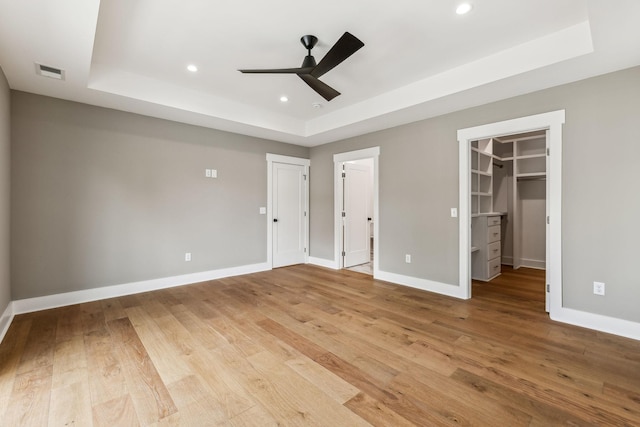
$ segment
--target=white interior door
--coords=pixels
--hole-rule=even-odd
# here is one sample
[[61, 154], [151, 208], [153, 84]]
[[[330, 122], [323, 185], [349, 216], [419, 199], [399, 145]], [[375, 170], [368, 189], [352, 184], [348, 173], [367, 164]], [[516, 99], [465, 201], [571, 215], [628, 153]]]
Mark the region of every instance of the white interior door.
[[301, 165], [278, 163], [273, 162], [272, 191], [272, 216], [273, 268], [296, 264], [304, 263], [306, 252], [305, 210], [306, 202], [305, 167]]
[[343, 210], [344, 214], [344, 268], [366, 263], [370, 261], [370, 229], [369, 225], [370, 217], [370, 191], [371, 171], [369, 165], [345, 163], [343, 180], [344, 190]]

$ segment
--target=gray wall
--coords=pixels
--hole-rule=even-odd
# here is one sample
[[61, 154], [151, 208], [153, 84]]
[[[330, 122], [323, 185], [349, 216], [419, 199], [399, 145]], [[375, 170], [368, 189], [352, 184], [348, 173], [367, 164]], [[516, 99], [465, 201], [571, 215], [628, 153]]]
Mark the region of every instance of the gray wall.
[[[15, 91], [11, 97], [12, 107], [12, 185], [11, 208], [12, 218], [11, 271], [13, 299], [19, 299], [244, 265], [266, 262], [266, 215], [259, 215], [259, 208], [267, 203], [267, 152], [309, 158], [307, 148], [249, 137]], [[205, 168], [218, 169], [218, 179], [205, 178]], [[184, 262], [185, 252], [192, 252], [192, 262]]]
[[10, 277], [10, 254], [9, 250], [10, 234], [10, 90], [6, 79], [2, 69], [0, 67], [0, 315], [5, 311], [11, 300]]
[[[333, 154], [380, 145], [379, 177], [380, 181], [380, 270], [456, 285], [458, 281], [458, 221], [450, 216], [450, 208], [458, 205], [458, 145], [455, 135], [458, 129], [561, 109], [566, 109], [566, 123], [563, 130], [563, 259], [564, 307], [639, 322], [640, 280], [636, 267], [640, 253], [640, 198], [636, 188], [640, 180], [640, 128], [637, 123], [640, 116], [640, 67], [618, 72], [558, 87], [311, 149], [311, 256], [333, 260]], [[603, 297], [592, 295], [593, 281], [606, 282], [607, 295]], [[412, 254], [412, 264], [404, 264], [405, 253]]]

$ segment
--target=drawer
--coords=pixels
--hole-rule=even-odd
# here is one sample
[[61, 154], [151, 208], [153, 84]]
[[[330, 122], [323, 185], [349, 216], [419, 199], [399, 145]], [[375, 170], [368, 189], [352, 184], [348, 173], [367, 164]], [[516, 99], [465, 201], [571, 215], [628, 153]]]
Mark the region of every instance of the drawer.
[[501, 229], [500, 225], [496, 225], [494, 226], [488, 227], [487, 232], [487, 243], [499, 242], [501, 238]]
[[501, 223], [501, 217], [499, 216], [490, 216], [488, 217], [487, 218], [487, 224], [490, 228], [490, 226], [500, 225]]
[[488, 262], [488, 277], [491, 278], [501, 273], [501, 259], [498, 257]]
[[490, 260], [500, 256], [501, 254], [501, 243], [502, 242], [498, 241], [487, 245], [487, 260]]

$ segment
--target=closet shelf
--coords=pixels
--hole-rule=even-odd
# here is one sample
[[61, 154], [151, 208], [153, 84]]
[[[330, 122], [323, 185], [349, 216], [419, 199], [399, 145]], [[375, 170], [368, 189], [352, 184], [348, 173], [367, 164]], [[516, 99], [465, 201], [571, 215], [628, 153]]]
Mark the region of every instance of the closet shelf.
[[542, 178], [546, 178], [546, 172], [534, 172], [530, 173], [524, 173], [516, 174], [516, 179], [525, 179]]
[[492, 174], [487, 172], [482, 171], [473, 169], [471, 169], [471, 172], [474, 173], [485, 176], [492, 176]]
[[543, 158], [546, 157], [545, 153], [541, 153], [539, 154], [521, 155], [515, 156], [515, 159], [521, 160], [524, 159]]
[[488, 197], [492, 195], [492, 193], [488, 192], [472, 192], [471, 195], [476, 196], [486, 196]]

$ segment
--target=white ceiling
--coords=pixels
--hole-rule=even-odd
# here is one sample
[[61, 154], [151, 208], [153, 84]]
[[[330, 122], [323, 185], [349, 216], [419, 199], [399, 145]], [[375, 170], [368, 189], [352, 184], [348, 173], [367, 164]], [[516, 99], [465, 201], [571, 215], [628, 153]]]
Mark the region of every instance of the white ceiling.
[[[633, 66], [640, 65], [640, 0], [470, 0], [474, 8], [465, 16], [456, 15], [457, 0], [325, 0], [314, 4], [297, 0], [189, 0], [180, 2], [173, 0], [0, 0], [0, 64], [14, 89], [307, 146], [313, 146]], [[365, 46], [321, 79], [343, 94], [328, 103], [294, 75], [246, 75], [236, 69], [298, 67], [306, 53], [299, 40], [302, 35], [313, 34], [320, 40], [312, 52], [318, 62], [346, 30], [365, 42]], [[65, 82], [35, 75], [35, 62], [66, 70]], [[185, 67], [193, 62], [200, 70], [190, 74]], [[286, 104], [279, 101], [281, 94], [290, 98]]]

